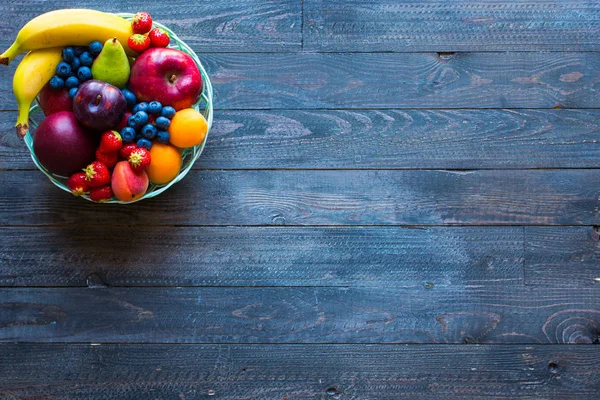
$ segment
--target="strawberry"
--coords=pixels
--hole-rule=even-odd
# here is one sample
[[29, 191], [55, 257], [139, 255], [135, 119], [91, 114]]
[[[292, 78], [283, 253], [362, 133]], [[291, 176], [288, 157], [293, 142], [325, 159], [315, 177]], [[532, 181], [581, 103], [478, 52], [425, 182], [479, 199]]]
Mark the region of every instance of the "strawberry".
[[105, 164], [99, 161], [94, 161], [83, 170], [86, 175], [86, 180], [89, 186], [92, 188], [103, 186], [109, 183], [111, 178], [111, 175], [109, 170]]
[[141, 53], [150, 47], [151, 41], [149, 37], [139, 34], [135, 34], [130, 36], [127, 43], [128, 43], [129, 48], [138, 53]]
[[132, 29], [135, 34], [144, 34], [149, 32], [152, 28], [152, 18], [148, 12], [139, 12], [134, 15], [132, 22]]
[[128, 161], [132, 168], [135, 172], [139, 172], [143, 171], [147, 169], [151, 162], [151, 157], [150, 153], [147, 149], [143, 148], [137, 148], [131, 152], [128, 158]]
[[110, 185], [106, 185], [100, 187], [92, 188], [90, 192], [90, 198], [92, 201], [99, 202], [105, 202], [109, 200], [113, 197], [113, 192]]
[[96, 157], [96, 161], [98, 161], [104, 164], [107, 168], [112, 169], [117, 164], [118, 160], [119, 153], [117, 151], [108, 153], [103, 152], [99, 149], [95, 152]]
[[124, 159], [128, 159], [132, 151], [137, 149], [138, 147], [134, 144], [125, 144], [119, 152], [119, 156]]
[[152, 47], [167, 47], [170, 42], [170, 38], [167, 32], [160, 28], [153, 28], [148, 35], [151, 41]]
[[101, 152], [106, 153], [118, 152], [122, 148], [123, 142], [122, 144], [122, 139], [120, 133], [114, 130], [105, 132], [101, 135], [101, 139], [99, 149]]
[[67, 186], [71, 189], [71, 193], [76, 196], [81, 196], [89, 191], [89, 187], [88, 183], [86, 179], [86, 174], [83, 172], [79, 172], [74, 174], [69, 178], [67, 182]]

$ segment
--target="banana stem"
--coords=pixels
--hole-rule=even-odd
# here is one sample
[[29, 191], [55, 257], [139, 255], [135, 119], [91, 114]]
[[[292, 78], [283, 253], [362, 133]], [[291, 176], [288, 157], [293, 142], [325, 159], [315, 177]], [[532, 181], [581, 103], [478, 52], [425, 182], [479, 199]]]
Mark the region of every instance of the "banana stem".
[[22, 139], [25, 137], [29, 129], [28, 121], [29, 117], [29, 109], [30, 105], [25, 104], [23, 105], [19, 105], [19, 111], [18, 118], [16, 124], [16, 132], [18, 136]]

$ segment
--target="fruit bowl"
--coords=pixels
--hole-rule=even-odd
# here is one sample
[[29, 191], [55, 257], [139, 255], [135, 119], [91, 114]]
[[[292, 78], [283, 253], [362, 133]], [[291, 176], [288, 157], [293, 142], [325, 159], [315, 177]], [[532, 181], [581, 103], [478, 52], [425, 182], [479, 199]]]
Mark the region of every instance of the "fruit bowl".
[[[154, 21], [154, 25], [167, 31], [170, 36], [171, 41], [168, 47], [183, 51], [191, 57], [199, 68], [203, 82], [203, 90], [199, 101], [191, 106], [205, 116], [208, 126], [207, 132], [204, 139], [199, 145], [182, 150], [182, 156], [183, 162], [179, 173], [174, 179], [167, 183], [162, 185], [158, 185], [151, 183], [146, 193], [140, 198], [134, 201], [126, 202], [120, 201], [114, 198], [105, 202], [116, 204], [128, 204], [145, 199], [154, 197], [165, 191], [174, 184], [180, 181], [187, 174], [201, 154], [203, 150], [209, 134], [213, 119], [213, 90], [209, 77], [194, 51], [173, 32], [167, 27]], [[68, 177], [56, 175], [50, 172], [43, 166], [35, 155], [31, 130], [35, 130], [44, 117], [44, 115], [37, 101], [33, 103], [30, 112], [30, 129], [26, 134], [24, 140], [31, 154], [32, 159], [36, 166], [58, 187], [67, 192], [71, 192], [67, 185], [67, 181]], [[134, 14], [124, 13], [114, 14], [130, 21]], [[88, 194], [80, 196], [92, 202]]]

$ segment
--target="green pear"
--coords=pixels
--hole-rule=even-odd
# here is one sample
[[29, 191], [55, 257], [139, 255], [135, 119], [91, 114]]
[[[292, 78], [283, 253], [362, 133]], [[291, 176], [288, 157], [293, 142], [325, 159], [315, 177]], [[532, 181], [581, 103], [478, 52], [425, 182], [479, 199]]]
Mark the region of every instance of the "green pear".
[[124, 88], [129, 80], [130, 72], [130, 63], [123, 47], [116, 37], [105, 42], [101, 52], [94, 61], [91, 68], [93, 79], [104, 81], [119, 88]]

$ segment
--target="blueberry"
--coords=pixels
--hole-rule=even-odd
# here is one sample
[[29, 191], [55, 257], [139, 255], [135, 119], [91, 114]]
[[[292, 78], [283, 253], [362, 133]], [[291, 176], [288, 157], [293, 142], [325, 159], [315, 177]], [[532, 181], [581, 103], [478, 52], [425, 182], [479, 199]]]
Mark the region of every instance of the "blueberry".
[[157, 131], [156, 127], [152, 124], [147, 124], [141, 129], [141, 133], [144, 138], [148, 139], [152, 139], [156, 136], [157, 132]]
[[120, 133], [122, 138], [123, 143], [130, 143], [134, 142], [136, 136], [136, 132], [134, 128], [128, 126], [123, 128]]
[[50, 87], [55, 90], [59, 90], [63, 88], [65, 84], [64, 80], [58, 76], [56, 75], [55, 75], [50, 79], [49, 83]]
[[68, 63], [72, 63], [75, 58], [75, 55], [73, 47], [67, 47], [63, 49], [62, 53], [62, 57], [64, 61]]
[[147, 112], [150, 114], [160, 114], [162, 110], [162, 106], [160, 102], [156, 101], [153, 101], [148, 104], [148, 108]]
[[98, 41], [95, 41], [90, 44], [88, 49], [91, 54], [91, 55], [96, 56], [101, 52], [103, 48], [103, 44], [102, 43]]
[[79, 58], [82, 66], [86, 66], [91, 67], [94, 60], [94, 59], [90, 53], [86, 51], [84, 52], [83, 52]]
[[77, 57], [75, 57], [71, 64], [72, 71], [76, 71], [80, 68], [81, 64], [80, 59]]
[[158, 128], [162, 130], [168, 130], [168, 129], [170, 126], [170, 121], [168, 118], [161, 116], [160, 116], [156, 119], [155, 123]]
[[77, 58], [78, 57], [85, 51], [85, 47], [79, 46], [75, 47], [74, 48], [74, 54]]
[[176, 113], [176, 111], [173, 107], [169, 106], [164, 106], [161, 112], [161, 116], [165, 117], [169, 119], [172, 119]]
[[78, 88], [76, 87], [70, 89], [68, 94], [70, 98], [76, 97], [75, 96], [78, 90]]
[[80, 68], [79, 69], [77, 75], [80, 81], [83, 82], [84, 82], [92, 78], [92, 73], [89, 67], [84, 66]]
[[159, 143], [165, 144], [169, 142], [170, 138], [170, 134], [166, 131], [158, 131], [156, 136]]
[[148, 103], [144, 102], [140, 102], [133, 108], [133, 112], [134, 114], [138, 112], [138, 111], [142, 111], [146, 112], [148, 107]]
[[144, 111], [139, 111], [134, 114], [134, 118], [136, 119], [137, 125], [138, 123], [140, 127], [144, 125], [148, 124], [149, 118], [148, 114]]
[[137, 124], [136, 118], [132, 115], [128, 118], [127, 122], [127, 126], [135, 129], [135, 128]]
[[68, 78], [71, 72], [71, 67], [68, 63], [64, 62], [60, 62], [57, 66], [56, 68], [56, 72], [58, 76], [64, 79]]
[[143, 138], [142, 138], [138, 140], [136, 144], [139, 148], [140, 147], [144, 148], [148, 150], [152, 147], [152, 143], [150, 140]]
[[121, 89], [122, 93], [126, 99], [127, 105], [130, 108], [136, 107], [135, 106], [137, 102], [137, 99], [134, 93], [129, 90], [125, 89]]
[[77, 88], [79, 85], [79, 81], [77, 77], [72, 76], [65, 80], [65, 85], [68, 89]]

